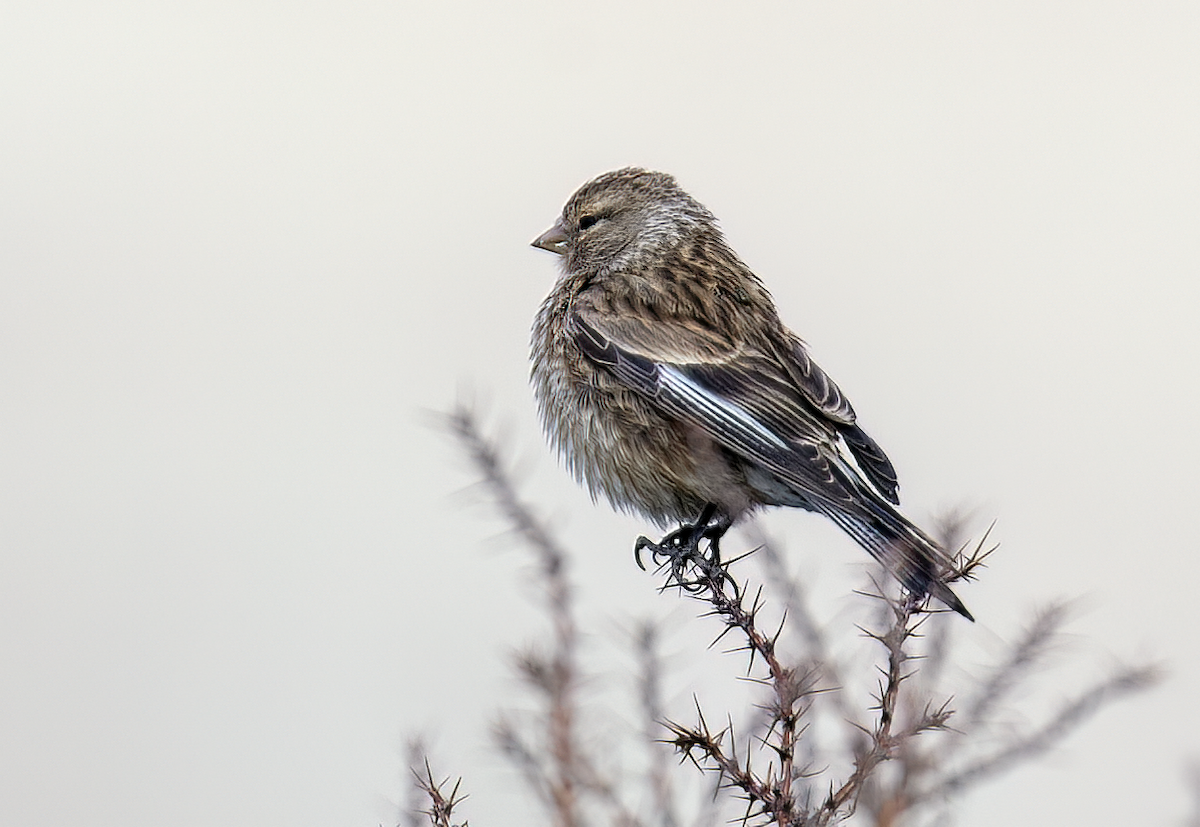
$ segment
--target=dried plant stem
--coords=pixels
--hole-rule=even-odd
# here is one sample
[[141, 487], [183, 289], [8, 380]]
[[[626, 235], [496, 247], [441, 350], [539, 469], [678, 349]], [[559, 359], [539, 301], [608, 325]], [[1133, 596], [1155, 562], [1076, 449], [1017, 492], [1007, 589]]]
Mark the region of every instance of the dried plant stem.
[[453, 823], [453, 809], [464, 800], [466, 796], [459, 794], [461, 779], [457, 780], [447, 796], [443, 791], [443, 787], [448, 783], [448, 779], [438, 782], [434, 779], [428, 760], [425, 760], [424, 775], [414, 770], [417, 785], [425, 792], [430, 801], [430, 808], [424, 812], [428, 816], [433, 827], [467, 827], [467, 821], [458, 826]]
[[945, 704], [936, 709], [927, 707], [919, 718], [909, 726], [897, 731], [896, 724], [902, 684], [912, 673], [905, 670], [910, 657], [905, 648], [923, 618], [913, 621], [922, 601], [908, 596], [898, 600], [886, 600], [892, 614], [892, 622], [884, 633], [865, 632], [867, 636], [880, 642], [887, 650], [887, 665], [883, 672], [877, 701], [878, 721], [869, 733], [868, 746], [857, 753], [854, 771], [841, 786], [831, 792], [815, 815], [814, 825], [825, 825], [853, 814], [866, 784], [881, 763], [892, 758], [899, 747], [921, 732], [943, 728], [952, 713]]
[[636, 636], [637, 651], [639, 663], [639, 695], [643, 721], [643, 738], [650, 750], [649, 777], [649, 787], [660, 827], [678, 827], [679, 823], [666, 751], [660, 742], [663, 714], [661, 695], [661, 682], [662, 666], [658, 652], [659, 629], [652, 621], [641, 624]]
[[933, 784], [922, 796], [927, 797], [957, 793], [982, 780], [992, 778], [1016, 765], [1041, 755], [1080, 726], [1104, 706], [1119, 698], [1152, 686], [1159, 680], [1160, 669], [1142, 666], [1122, 669], [1106, 678], [1065, 705], [1051, 719], [1031, 733], [1014, 741], [988, 756], [976, 761]]
[[[803, 814], [798, 806], [794, 785], [796, 778], [795, 757], [800, 718], [806, 708], [805, 699], [814, 692], [815, 677], [812, 672], [800, 673], [782, 663], [777, 652], [778, 638], [783, 626], [771, 636], [763, 632], [756, 621], [762, 606], [760, 589], [749, 607], [745, 605], [744, 595], [728, 573], [728, 563], [721, 564], [714, 555], [695, 554], [681, 566], [675, 560], [666, 587], [677, 587], [712, 606], [709, 614], [721, 618], [726, 627], [721, 637], [733, 630], [738, 630], [746, 642], [741, 648], [750, 653], [750, 667], [758, 658], [766, 665], [767, 676], [761, 681], [772, 689], [772, 701], [767, 708], [769, 723], [767, 734], [761, 740], [776, 756], [778, 763], [770, 765], [765, 778], [752, 772], [749, 749], [744, 759], [739, 759], [733, 746], [732, 724], [720, 733], [712, 734], [699, 711], [699, 726], [691, 728], [670, 723], [676, 748], [694, 760], [693, 751], [698, 750], [710, 761], [728, 784], [741, 790], [748, 801], [747, 817], [763, 814], [782, 827], [801, 823]], [[726, 731], [730, 734], [731, 749], [728, 753], [721, 745]]]
[[[1068, 703], [1041, 726], [982, 757], [968, 759], [980, 728], [992, 725], [996, 712], [1035, 671], [1064, 618], [1061, 605], [1043, 612], [976, 687], [955, 738], [916, 739], [921, 733], [948, 729], [949, 705], [931, 700], [952, 648], [945, 617], [911, 596], [893, 597], [876, 583], [873, 595], [886, 609], [877, 631], [862, 631], [886, 650], [873, 707], [860, 711], [842, 690], [842, 676], [853, 674], [850, 663], [841, 671], [799, 585], [789, 576], [777, 551], [762, 543], [769, 579], [782, 584], [786, 619], [791, 619], [806, 653], [797, 666], [786, 662], [779, 645], [784, 623], [771, 634], [761, 629], [762, 589], [750, 598], [729, 573], [733, 561], [721, 563], [711, 534], [675, 534], [659, 545], [639, 540], [639, 548], [649, 547], [668, 572], [664, 588], [677, 588], [706, 605], [725, 627], [716, 640], [731, 634], [750, 655], [746, 673], [769, 690], [763, 729], [743, 741], [735, 735], [732, 715], [718, 732], [711, 729], [697, 701], [695, 725], [664, 724], [677, 751], [747, 801], [743, 821], [782, 827], [828, 827], [860, 814], [879, 827], [893, 827], [916, 811], [936, 811], [965, 790], [1044, 753], [1109, 702], [1154, 684], [1158, 670], [1141, 666], [1118, 670]], [[503, 719], [495, 729], [500, 745], [547, 808], [553, 827], [577, 827], [601, 821], [614, 827], [677, 827], [680, 822], [665, 764], [653, 752], [645, 786], [651, 806], [635, 812], [625, 804], [630, 790], [601, 770], [581, 741], [577, 695], [581, 680], [578, 660], [579, 636], [565, 550], [519, 496], [493, 442], [482, 435], [473, 412], [461, 407], [448, 417], [450, 429], [483, 478], [483, 483], [505, 520], [537, 559], [553, 630], [550, 652], [522, 655], [517, 668], [545, 705], [534, 729]], [[653, 629], [646, 628], [640, 640], [643, 734], [648, 741], [657, 735], [661, 712]], [[806, 733], [811, 723], [832, 717], [851, 725], [833, 758], [854, 763], [843, 780], [828, 781], [829, 772], [816, 768], [826, 755]], [[435, 827], [452, 827], [452, 812], [460, 800], [457, 783], [447, 797], [427, 766], [417, 782], [432, 805], [426, 813]], [[986, 533], [972, 549], [963, 544], [946, 582], [971, 579], [991, 552]], [[943, 547], [952, 549], [963, 535], [961, 519], [943, 525]], [[832, 692], [817, 703], [818, 681], [833, 682]], [[925, 657], [920, 681], [909, 681], [918, 657]], [[884, 762], [894, 762], [898, 772], [880, 772]], [[929, 623], [930, 635], [917, 633]]]
[[536, 555], [546, 585], [549, 611], [553, 626], [553, 644], [551, 656], [544, 661], [529, 655], [521, 665], [528, 678], [545, 694], [547, 705], [547, 736], [550, 758], [548, 767], [538, 760], [534, 751], [517, 745], [514, 733], [499, 732], [502, 747], [510, 754], [521, 754], [527, 777], [539, 779], [536, 786], [546, 798], [555, 827], [580, 827], [577, 783], [584, 773], [576, 747], [574, 694], [578, 683], [576, 660], [578, 633], [574, 618], [572, 591], [566, 573], [568, 554], [519, 497], [494, 444], [484, 437], [474, 414], [470, 409], [460, 406], [448, 416], [449, 426], [475, 467], [482, 473], [483, 482], [502, 515]]

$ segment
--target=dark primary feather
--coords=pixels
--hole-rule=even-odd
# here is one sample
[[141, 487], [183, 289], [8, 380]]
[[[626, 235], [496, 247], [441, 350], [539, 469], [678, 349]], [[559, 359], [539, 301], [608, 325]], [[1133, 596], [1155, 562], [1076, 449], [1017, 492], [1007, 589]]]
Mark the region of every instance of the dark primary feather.
[[875, 486], [892, 505], [899, 505], [898, 480], [893, 465], [878, 444], [858, 425], [843, 428], [841, 432], [843, 438], [864, 472]]
[[894, 467], [877, 443], [856, 424], [856, 415], [849, 401], [834, 382], [812, 359], [804, 345], [798, 338], [792, 335], [790, 351], [779, 360], [811, 402], [831, 419], [844, 425], [840, 432], [864, 472], [870, 480], [891, 503], [898, 505], [898, 480]]
[[798, 386], [804, 391], [810, 402], [831, 419], [844, 424], [854, 424], [856, 415], [849, 401], [834, 382], [811, 358], [802, 342], [794, 336], [790, 336], [787, 348], [777, 356], [781, 364]]

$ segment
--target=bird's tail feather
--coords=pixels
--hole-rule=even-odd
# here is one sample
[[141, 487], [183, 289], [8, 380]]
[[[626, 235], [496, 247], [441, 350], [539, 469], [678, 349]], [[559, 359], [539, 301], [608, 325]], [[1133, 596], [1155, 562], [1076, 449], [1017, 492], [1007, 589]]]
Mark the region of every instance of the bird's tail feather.
[[928, 535], [896, 511], [882, 504], [868, 503], [861, 513], [852, 513], [834, 508], [824, 509], [825, 513], [864, 548], [910, 591], [919, 595], [929, 594], [956, 612], [973, 621], [973, 617], [962, 602], [945, 583], [945, 578], [952, 566], [950, 559]]

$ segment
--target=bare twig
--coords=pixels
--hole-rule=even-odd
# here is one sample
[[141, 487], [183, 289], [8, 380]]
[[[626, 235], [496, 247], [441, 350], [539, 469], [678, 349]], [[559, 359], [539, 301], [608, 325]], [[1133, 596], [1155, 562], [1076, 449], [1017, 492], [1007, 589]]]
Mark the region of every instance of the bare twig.
[[813, 614], [803, 585], [788, 571], [778, 547], [771, 541], [756, 523], [751, 523], [747, 528], [751, 541], [756, 548], [756, 557], [762, 562], [770, 583], [782, 593], [790, 629], [797, 634], [804, 646], [812, 666], [825, 680], [830, 691], [827, 696], [836, 708], [839, 717], [848, 724], [852, 743], [857, 744], [863, 733], [858, 711], [849, 702], [846, 693], [841, 690], [844, 685], [839, 662], [832, 654], [823, 630]]
[[816, 815], [815, 824], [823, 825], [833, 823], [854, 813], [859, 797], [881, 763], [892, 758], [898, 748], [911, 738], [924, 731], [943, 729], [952, 713], [947, 703], [935, 709], [927, 706], [921, 716], [907, 727], [897, 730], [896, 725], [902, 684], [911, 674], [906, 665], [910, 657], [905, 647], [924, 618], [913, 620], [921, 605], [921, 601], [910, 596], [899, 599], [885, 599], [892, 614], [892, 623], [884, 633], [864, 632], [867, 636], [880, 642], [887, 650], [887, 666], [883, 673], [877, 701], [878, 720], [870, 735], [868, 747], [857, 754], [853, 773], [841, 786], [831, 792]]
[[416, 772], [415, 768], [425, 762], [426, 748], [420, 737], [412, 737], [407, 744], [407, 765], [413, 775], [412, 783], [408, 784], [408, 796], [402, 811], [402, 824], [406, 827], [419, 827], [423, 820], [421, 816], [426, 813], [422, 808], [426, 796], [425, 788], [421, 781], [421, 776]]
[[982, 681], [978, 692], [964, 714], [970, 722], [985, 720], [995, 706], [1017, 685], [1021, 682], [1042, 657], [1066, 619], [1067, 612], [1065, 603], [1056, 603], [1039, 612], [1019, 640], [1013, 645], [1007, 658], [998, 666], [994, 668], [990, 676]]
[[[936, 686], [944, 671], [952, 651], [951, 642], [954, 624], [945, 622], [939, 617], [927, 623], [923, 651], [923, 660], [920, 678], [928, 692]], [[961, 509], [952, 509], [935, 516], [932, 522], [932, 535], [943, 550], [955, 550], [953, 557], [961, 559], [969, 546], [968, 531], [969, 513]]]
[[661, 695], [661, 679], [662, 667], [658, 652], [659, 629], [655, 623], [648, 621], [640, 625], [635, 638], [639, 664], [639, 697], [642, 714], [643, 737], [649, 751], [649, 774], [648, 781], [654, 809], [661, 827], [678, 827], [679, 823], [669, 769], [661, 742], [660, 733], [663, 727], [663, 713]]
[[1150, 687], [1160, 680], [1160, 670], [1156, 667], [1141, 666], [1121, 669], [1069, 702], [1045, 723], [1034, 731], [1014, 741], [988, 756], [935, 782], [921, 797], [926, 797], [958, 793], [982, 781], [996, 776], [1019, 764], [1040, 756], [1088, 720], [1100, 709], [1115, 700]]
[[526, 743], [518, 729], [511, 720], [502, 717], [493, 725], [493, 736], [500, 750], [521, 773], [529, 787], [540, 801], [548, 805], [552, 799], [550, 788], [551, 782], [547, 775], [543, 760], [530, 745]]
[[574, 619], [571, 588], [566, 573], [568, 555], [518, 495], [494, 444], [482, 435], [475, 413], [462, 405], [448, 416], [448, 426], [482, 477], [485, 486], [502, 514], [537, 557], [546, 584], [550, 614], [554, 629], [554, 642], [551, 656], [543, 661], [524, 660], [522, 670], [546, 697], [546, 724], [550, 763], [534, 774], [527, 763], [537, 757], [533, 751], [514, 749], [515, 741], [501, 741], [501, 747], [511, 756], [517, 757], [527, 779], [545, 778], [534, 786], [546, 799], [555, 827], [578, 827], [580, 823], [577, 785], [582, 775], [581, 759], [576, 750], [574, 693], [577, 683], [575, 659], [578, 635]]
[[419, 786], [427, 795], [430, 801], [430, 808], [424, 812], [428, 816], [433, 827], [469, 827], [465, 821], [457, 825], [453, 823], [453, 809], [467, 797], [459, 794], [461, 779], [457, 780], [448, 795], [442, 791], [449, 779], [438, 782], [434, 779], [427, 759], [424, 768], [424, 775], [414, 770], [414, 775]]
[[[749, 656], [747, 674], [770, 691], [769, 699], [757, 708], [766, 720], [740, 743], [731, 722], [714, 732], [697, 702], [697, 724], [665, 723], [670, 742], [683, 757], [713, 775], [720, 790], [734, 791], [747, 802], [743, 819], [786, 827], [828, 827], [860, 811], [880, 827], [901, 824], [911, 810], [943, 806], [948, 798], [1046, 752], [1108, 703], [1153, 684], [1158, 673], [1147, 667], [1122, 669], [1076, 697], [1037, 729], [963, 765], [962, 761], [1002, 704], [1036, 671], [1065, 614], [1060, 604], [1043, 612], [971, 694], [966, 714], [955, 719], [957, 738], [916, 738], [922, 733], [947, 730], [952, 709], [931, 692], [954, 650], [945, 618], [910, 596], [891, 597], [876, 584], [872, 594], [883, 610], [877, 631], [866, 633], [886, 650], [874, 706], [864, 712], [850, 703], [851, 693], [839, 691], [853, 664], [839, 663], [799, 584], [790, 577], [778, 551], [764, 540], [759, 551], [770, 580], [779, 585], [788, 619], [805, 649], [799, 665], [785, 662], [778, 645], [784, 624], [770, 632], [761, 629], [762, 593], [738, 584], [710, 545], [708, 555], [690, 546], [653, 547], [667, 556], [668, 584], [705, 603], [725, 627], [717, 639], [730, 635]], [[615, 783], [581, 744], [577, 706], [579, 636], [567, 570], [568, 554], [519, 496], [493, 441], [483, 436], [473, 413], [461, 407], [448, 417], [449, 427], [482, 475], [483, 484], [503, 516], [538, 559], [553, 627], [553, 643], [545, 655], [532, 650], [515, 659], [517, 671], [544, 702], [541, 731], [503, 719], [495, 727], [496, 740], [546, 806], [555, 827], [580, 827], [607, 811], [615, 827], [678, 827], [680, 822], [666, 765], [652, 754], [646, 781], [653, 813], [637, 812], [623, 803], [631, 797], [625, 785]], [[647, 626], [639, 638], [643, 735], [655, 738], [662, 715], [653, 630]], [[973, 548], [963, 543], [964, 519], [953, 516], [937, 529], [941, 546], [959, 549], [948, 582], [973, 578], [994, 549], [986, 533]], [[806, 729], [823, 714], [851, 724], [843, 748], [831, 754], [843, 777], [831, 783], [829, 769], [814, 769], [825, 758]], [[453, 808], [461, 800], [456, 785], [447, 798], [427, 767], [418, 784], [433, 805], [427, 812], [435, 827], [450, 827]], [[833, 691], [818, 696], [818, 681], [833, 682]], [[909, 681], [922, 657], [921, 681]], [[880, 771], [887, 762], [895, 771]]]
[[[766, 815], [775, 820], [776, 813], [783, 808], [778, 791], [774, 790], [769, 782], [760, 779], [751, 771], [748, 759], [744, 766], [737, 756], [734, 744], [734, 735], [731, 723], [718, 732], [711, 731], [697, 702], [697, 725], [689, 727], [672, 722], [665, 724], [673, 736], [671, 742], [680, 754], [700, 769], [708, 769], [694, 753], [699, 752], [701, 758], [707, 759], [717, 771], [725, 786], [734, 787], [741, 790], [748, 803], [747, 818]], [[723, 745], [728, 734], [731, 747], [728, 753]]]
[[580, 681], [577, 660], [579, 636], [574, 614], [573, 592], [567, 575], [569, 554], [520, 497], [494, 443], [483, 435], [473, 411], [461, 406], [448, 417], [449, 428], [481, 475], [483, 484], [503, 516], [537, 558], [546, 589], [549, 615], [553, 626], [553, 642], [548, 656], [526, 650], [514, 661], [518, 674], [545, 699], [545, 751], [530, 745], [510, 720], [500, 721], [493, 731], [503, 752], [518, 766], [530, 787], [547, 806], [555, 827], [579, 827], [583, 824], [581, 794], [587, 793], [610, 810], [618, 827], [641, 827], [641, 819], [626, 806], [617, 786], [597, 767], [597, 763], [579, 746], [576, 695]]
[[[768, 764], [766, 777], [760, 777], [750, 770], [750, 749], [743, 762], [739, 762], [734, 752], [726, 752], [700, 717], [701, 727], [692, 729], [669, 724], [675, 735], [676, 748], [688, 755], [697, 747], [708, 758], [727, 783], [743, 791], [748, 803], [747, 817], [763, 814], [780, 826], [799, 824], [804, 815], [799, 806], [794, 786], [797, 776], [795, 768], [796, 746], [800, 719], [807, 707], [806, 700], [815, 690], [815, 675], [785, 666], [777, 655], [777, 642], [783, 626], [769, 636], [758, 627], [757, 618], [762, 608], [761, 589], [747, 608], [744, 593], [728, 573], [729, 562], [722, 564], [714, 553], [707, 555], [698, 553], [681, 562], [677, 556], [671, 563], [666, 587], [675, 587], [712, 606], [710, 614], [721, 618], [726, 627], [721, 636], [734, 629], [738, 629], [747, 642], [742, 648], [749, 653], [751, 669], [756, 659], [764, 663], [768, 673], [763, 682], [773, 690], [772, 702], [765, 708], [768, 714], [767, 736], [761, 740], [774, 753], [777, 763]], [[761, 807], [761, 813], [754, 813], [754, 807]]]

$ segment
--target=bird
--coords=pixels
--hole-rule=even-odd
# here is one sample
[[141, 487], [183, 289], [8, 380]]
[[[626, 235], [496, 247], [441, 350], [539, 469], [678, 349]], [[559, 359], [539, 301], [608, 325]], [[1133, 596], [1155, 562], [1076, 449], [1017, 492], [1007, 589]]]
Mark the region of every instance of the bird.
[[544, 432], [571, 472], [597, 500], [601, 495], [619, 510], [635, 513], [661, 527], [680, 525], [659, 544], [638, 540], [658, 551], [698, 544], [702, 536], [714, 544], [735, 522], [767, 506], [794, 507], [822, 514], [844, 530], [917, 598], [929, 595], [970, 620], [975, 619], [945, 581], [954, 570], [950, 558], [928, 534], [900, 512], [896, 470], [880, 446], [863, 430], [847, 397], [810, 355], [807, 345], [784, 325], [763, 282], [730, 247], [713, 214], [666, 173], [629, 166], [605, 173], [582, 185], [567, 201], [557, 221], [531, 244], [559, 256], [560, 275], [534, 318], [531, 337], [531, 383]]

